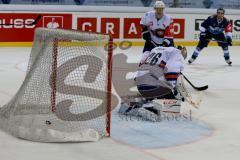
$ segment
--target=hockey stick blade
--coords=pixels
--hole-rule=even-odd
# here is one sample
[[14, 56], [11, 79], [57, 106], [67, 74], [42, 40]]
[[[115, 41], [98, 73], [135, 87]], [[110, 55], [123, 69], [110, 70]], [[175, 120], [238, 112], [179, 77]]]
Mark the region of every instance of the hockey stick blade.
[[189, 81], [191, 80], [187, 80], [189, 79], [184, 75], [181, 73], [186, 81], [196, 90], [201, 91], [203, 91], [208, 89], [208, 85], [202, 86], [203, 87], [198, 87], [194, 85]]
[[30, 23], [14, 24], [15, 23], [7, 24], [3, 24], [1, 23], [0, 25], [4, 25], [8, 26], [15, 25], [24, 25], [22, 24], [31, 26], [37, 24], [40, 19], [41, 19], [41, 15], [38, 15], [34, 21]]
[[198, 87], [194, 86], [193, 88], [199, 91], [203, 91], [208, 89], [208, 85], [200, 87]]

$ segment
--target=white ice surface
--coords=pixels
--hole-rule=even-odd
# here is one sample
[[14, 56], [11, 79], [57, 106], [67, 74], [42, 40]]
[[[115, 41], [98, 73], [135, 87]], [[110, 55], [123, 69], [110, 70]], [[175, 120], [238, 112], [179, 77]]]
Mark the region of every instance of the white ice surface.
[[[216, 159], [220, 160], [233, 159], [239, 159], [240, 155], [240, 107], [239, 103], [240, 89], [239, 81], [240, 75], [240, 61], [239, 46], [229, 48], [232, 56], [233, 66], [231, 67], [227, 66], [224, 61], [221, 49], [217, 47], [210, 47], [204, 50], [194, 64], [186, 66], [185, 74], [197, 85], [208, 84], [210, 88], [203, 95], [203, 101], [200, 110], [193, 112], [193, 117], [198, 120], [195, 122], [199, 125], [192, 125], [195, 123], [179, 122], [167, 122], [159, 123], [154, 128], [154, 124], [144, 125], [140, 121], [138, 126], [134, 126], [136, 130], [131, 130], [131, 127], [127, 127], [130, 123], [125, 122], [114, 117], [112, 129], [113, 138], [107, 138], [95, 143], [51, 144], [37, 143], [21, 140], [13, 137], [1, 131], [0, 132], [0, 160], [29, 160], [33, 159], [38, 160], [46, 159], [59, 160], [92, 160], [96, 159], [101, 160], [119, 159], [130, 160], [150, 160], [154, 159], [175, 160], [211, 160]], [[0, 48], [0, 105], [7, 103], [21, 85], [25, 75], [26, 66], [29, 56], [30, 48]], [[140, 58], [142, 48], [134, 47], [126, 51], [115, 50], [115, 53], [124, 53], [129, 56], [128, 62], [137, 62]], [[189, 58], [195, 47], [188, 47]], [[131, 137], [136, 137], [137, 141], [141, 140], [143, 141], [135, 143]], [[157, 129], [161, 126], [165, 126], [163, 132]], [[183, 129], [175, 128], [178, 123]], [[135, 133], [135, 135], [129, 135], [125, 132]], [[150, 139], [154, 140], [152, 146], [150, 143]], [[195, 127], [194, 131], [200, 132], [192, 132], [193, 127]], [[183, 141], [185, 136], [188, 141]], [[115, 125], [124, 123], [120, 126]], [[175, 129], [170, 126], [174, 125]], [[170, 132], [174, 130], [178, 132]]]

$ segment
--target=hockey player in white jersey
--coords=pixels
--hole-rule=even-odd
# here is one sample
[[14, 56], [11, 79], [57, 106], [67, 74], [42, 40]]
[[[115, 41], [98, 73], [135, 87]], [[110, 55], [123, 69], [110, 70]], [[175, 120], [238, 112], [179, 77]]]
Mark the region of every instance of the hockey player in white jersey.
[[[154, 115], [157, 111], [162, 109], [157, 109], [153, 101], [155, 99], [168, 99], [175, 103], [173, 104], [178, 106], [177, 110], [180, 109], [180, 105], [183, 98], [178, 91], [177, 86], [177, 81], [178, 77], [184, 68], [184, 60], [187, 56], [187, 52], [185, 47], [178, 46], [178, 49], [173, 47], [164, 47], [160, 46], [155, 48], [149, 53], [144, 53], [141, 60], [137, 74], [136, 79], [137, 88], [142, 98], [138, 99], [137, 102], [133, 102], [129, 105], [123, 103], [119, 111], [122, 114], [141, 115], [147, 112]], [[155, 116], [151, 116], [152, 119]]]
[[140, 24], [142, 27], [142, 37], [145, 41], [144, 50], [143, 48], [143, 53], [148, 52], [150, 52], [156, 46], [166, 46], [164, 47], [170, 46], [174, 46], [173, 35], [173, 18], [168, 15], [164, 13], [165, 5], [162, 1], [157, 1], [154, 5], [154, 11], [150, 11], [146, 13], [145, 14], [142, 18], [140, 22]]

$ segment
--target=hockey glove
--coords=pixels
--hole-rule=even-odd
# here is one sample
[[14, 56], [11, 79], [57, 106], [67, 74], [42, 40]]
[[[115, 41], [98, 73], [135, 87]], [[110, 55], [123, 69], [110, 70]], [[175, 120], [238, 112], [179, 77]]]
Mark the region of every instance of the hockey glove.
[[164, 39], [162, 45], [162, 46], [167, 47], [171, 46], [171, 40], [167, 39]]
[[147, 41], [151, 41], [151, 35], [147, 27], [146, 26], [142, 28], [142, 38]]
[[231, 37], [227, 37], [226, 40], [229, 46], [232, 46], [232, 41]]

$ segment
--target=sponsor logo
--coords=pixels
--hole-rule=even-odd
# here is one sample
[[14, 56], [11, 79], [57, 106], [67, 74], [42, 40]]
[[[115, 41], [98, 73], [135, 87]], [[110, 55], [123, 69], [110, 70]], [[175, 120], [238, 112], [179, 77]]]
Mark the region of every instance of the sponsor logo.
[[34, 37], [34, 32], [36, 27], [57, 28], [73, 29], [72, 28], [72, 14], [51, 14], [45, 13], [41, 14], [41, 18], [35, 25], [31, 23], [36, 21], [35, 20], [38, 15], [39, 14], [33, 13], [34, 14], [28, 13], [0, 13], [0, 42], [32, 42]]
[[58, 28], [63, 28], [63, 20], [64, 20], [63, 16], [43, 16], [43, 24], [42, 26], [46, 28], [53, 28], [51, 29]]
[[120, 18], [101, 18], [101, 33], [111, 34], [113, 37], [114, 38], [118, 38], [116, 39], [120, 38]]
[[124, 23], [123, 34], [123, 38], [130, 39], [137, 38], [141, 38], [141, 26], [138, 24], [140, 24], [140, 20], [142, 19], [139, 18], [124, 18]]
[[96, 25], [97, 27], [97, 18], [86, 18], [82, 17], [84, 18], [78, 18], [77, 22], [78, 26], [77, 24], [77, 29], [81, 31], [96, 32], [97, 32], [96, 28], [97, 29]]
[[174, 36], [174, 38], [180, 39], [184, 39], [185, 37], [185, 19], [173, 19]]
[[200, 27], [202, 23], [205, 19], [195, 19], [195, 31], [199, 31], [200, 29]]
[[[121, 19], [119, 18], [108, 18], [86, 17], [78, 17], [77, 22], [77, 29], [81, 31], [88, 31], [105, 33], [110, 34], [116, 39], [120, 38], [129, 39], [141, 39], [141, 27], [140, 22], [141, 18], [123, 18], [123, 26], [121, 27], [120, 23]], [[173, 24], [174, 34], [174, 38], [183, 39], [185, 38], [185, 19], [174, 19]]]
[[2, 18], [4, 19], [0, 19], [0, 28], [10, 29], [13, 28], [33, 28], [36, 26], [34, 25], [28, 25], [30, 24], [35, 21], [33, 20], [35, 19], [19, 19], [21, 18], [12, 19], [14, 18], [10, 19]]
[[231, 20], [232, 26], [233, 26], [233, 30], [237, 32], [240, 32], [240, 20], [233, 20], [235, 21]]
[[177, 100], [165, 100], [164, 99], [163, 104], [168, 105], [172, 105], [177, 103]]

